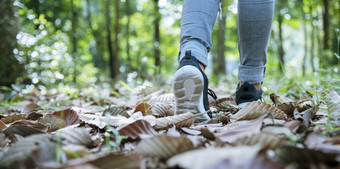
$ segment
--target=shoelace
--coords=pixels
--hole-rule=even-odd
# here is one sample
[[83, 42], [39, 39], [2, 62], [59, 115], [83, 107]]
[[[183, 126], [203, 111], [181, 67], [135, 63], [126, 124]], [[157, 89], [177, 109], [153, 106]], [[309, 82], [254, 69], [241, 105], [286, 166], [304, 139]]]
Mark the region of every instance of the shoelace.
[[219, 104], [220, 104], [217, 99], [217, 97], [214, 91], [208, 88], [207, 93]]

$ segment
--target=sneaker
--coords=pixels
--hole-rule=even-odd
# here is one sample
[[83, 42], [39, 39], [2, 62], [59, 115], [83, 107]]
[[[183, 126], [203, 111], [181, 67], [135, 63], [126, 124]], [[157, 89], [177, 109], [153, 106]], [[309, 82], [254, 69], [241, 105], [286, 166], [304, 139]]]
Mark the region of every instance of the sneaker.
[[244, 82], [241, 86], [240, 83], [237, 85], [236, 96], [236, 103], [239, 105], [244, 105], [244, 103], [246, 103], [254, 101], [261, 100], [262, 98], [262, 89], [257, 90], [253, 84], [249, 84], [248, 82]]
[[188, 112], [192, 112], [194, 114], [208, 112], [198, 117], [196, 117], [196, 121], [206, 121], [210, 120], [211, 112], [209, 107], [208, 96], [208, 92], [211, 93], [210, 89], [208, 89], [208, 79], [204, 72], [202, 71], [196, 58], [191, 55], [191, 51], [186, 51], [185, 56], [181, 61], [178, 69], [174, 75], [172, 87], [173, 87], [176, 105], [175, 112], [176, 114], [180, 114]]

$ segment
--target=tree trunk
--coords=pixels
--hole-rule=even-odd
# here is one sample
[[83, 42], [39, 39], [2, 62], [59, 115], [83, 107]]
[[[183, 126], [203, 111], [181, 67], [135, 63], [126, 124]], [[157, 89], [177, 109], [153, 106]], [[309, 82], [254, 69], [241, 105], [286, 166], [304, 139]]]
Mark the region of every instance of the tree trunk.
[[302, 72], [304, 77], [306, 73], [307, 61], [308, 45], [307, 31], [306, 22], [306, 18], [305, 13], [303, 8], [304, 6], [304, 0], [301, 0], [301, 7], [302, 19], [302, 23], [304, 39], [304, 53], [302, 67]]
[[278, 49], [279, 59], [279, 64], [280, 72], [283, 73], [284, 71], [284, 66], [285, 64], [284, 57], [283, 40], [282, 34], [283, 30], [282, 25], [283, 21], [283, 17], [279, 12], [278, 14], [278, 21], [279, 33], [278, 31], [279, 35], [278, 34], [279, 38], [279, 45]]
[[87, 10], [87, 14], [86, 19], [90, 29], [93, 37], [94, 38], [95, 46], [95, 52], [91, 52], [93, 58], [94, 64], [97, 67], [103, 70], [106, 70], [106, 65], [104, 60], [103, 55], [101, 50], [98, 50], [99, 46], [100, 42], [99, 44], [100, 35], [97, 30], [96, 32], [93, 28], [92, 18], [90, 8], [91, 4], [90, 0], [86, 0], [87, 5], [86, 12]]
[[315, 59], [315, 28], [314, 23], [313, 23], [315, 18], [311, 15], [314, 15], [312, 14], [312, 10], [313, 8], [311, 4], [310, 3], [309, 9], [309, 13], [312, 19], [311, 20], [311, 39], [310, 54], [310, 60], [312, 68], [312, 71], [315, 72], [314, 57]]
[[119, 53], [120, 49], [119, 42], [120, 24], [119, 25], [120, 10], [119, 6], [120, 0], [115, 0], [115, 26], [114, 24], [115, 31], [114, 48], [115, 52], [115, 56], [116, 56], [113, 64], [115, 73], [116, 74], [115, 79], [119, 74], [119, 65], [120, 67], [119, 60]]
[[71, 11], [72, 15], [71, 22], [72, 27], [71, 28], [71, 34], [72, 50], [72, 54], [74, 63], [73, 82], [76, 83], [77, 79], [77, 73], [78, 75], [77, 68], [77, 64], [78, 60], [77, 55], [77, 34], [76, 30], [77, 20], [77, 14], [74, 7], [74, 0], [71, 0]]
[[0, 23], [0, 65], [1, 69], [0, 74], [0, 86], [10, 86], [15, 83], [17, 77], [22, 76], [24, 71], [24, 66], [18, 62], [14, 55], [13, 51], [17, 46], [17, 41], [16, 37], [19, 30], [19, 22], [18, 18], [15, 14], [16, 9], [13, 5], [14, 0], [10, 0], [3, 2], [0, 6], [0, 17], [2, 21]]
[[126, 12], [125, 10], [127, 17], [127, 21], [125, 29], [126, 35], [126, 49], [127, 63], [126, 65], [130, 66], [132, 69], [132, 63], [130, 53], [130, 47], [129, 43], [130, 33], [130, 24], [131, 16], [130, 7], [130, 3], [129, 1], [131, 0], [126, 0], [125, 4]]
[[[225, 54], [225, 39], [226, 21], [226, 11], [220, 11], [222, 16], [218, 23], [218, 36], [217, 53], [217, 63], [216, 61], [217, 66], [214, 71], [216, 75], [224, 75], [226, 74], [225, 59], [224, 52]], [[222, 2], [223, 4], [223, 1]]]
[[324, 34], [323, 49], [325, 50], [329, 49], [328, 40], [329, 42], [329, 30], [328, 32], [329, 28], [329, 5], [328, 0], [323, 0], [324, 9], [322, 10], [324, 10], [323, 17], [323, 28]]
[[156, 70], [155, 69], [155, 74], [159, 74], [161, 70], [160, 50], [160, 24], [161, 16], [159, 10], [159, 3], [158, 5], [159, 0], [154, 0], [155, 20], [154, 18], [154, 54]]
[[118, 74], [116, 70], [117, 57], [115, 55], [113, 51], [112, 45], [111, 32], [111, 25], [110, 10], [109, 5], [110, 7], [110, 0], [106, 0], [106, 22], [107, 40], [109, 56], [110, 64], [109, 62], [110, 72], [111, 78], [114, 79], [118, 76]]

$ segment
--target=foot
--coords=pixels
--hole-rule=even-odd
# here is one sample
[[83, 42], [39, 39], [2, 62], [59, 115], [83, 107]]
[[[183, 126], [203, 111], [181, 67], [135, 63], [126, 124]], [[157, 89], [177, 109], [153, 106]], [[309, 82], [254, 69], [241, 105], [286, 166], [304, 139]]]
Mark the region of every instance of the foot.
[[250, 84], [247, 82], [243, 82], [245, 83], [240, 82], [237, 87], [236, 94], [236, 103], [239, 105], [243, 105], [246, 103], [254, 101], [261, 100], [262, 98], [262, 90], [260, 86], [260, 84]]
[[[190, 112], [194, 114], [208, 112], [211, 114], [209, 107], [208, 96], [208, 81], [207, 77], [200, 66], [199, 63], [195, 57], [191, 56], [191, 51], [186, 51], [185, 56], [181, 61], [179, 67], [174, 76], [172, 86], [175, 98], [176, 105], [175, 112], [176, 114], [180, 114]], [[198, 117], [196, 117], [196, 121], [205, 121], [210, 120], [208, 113], [206, 113]]]

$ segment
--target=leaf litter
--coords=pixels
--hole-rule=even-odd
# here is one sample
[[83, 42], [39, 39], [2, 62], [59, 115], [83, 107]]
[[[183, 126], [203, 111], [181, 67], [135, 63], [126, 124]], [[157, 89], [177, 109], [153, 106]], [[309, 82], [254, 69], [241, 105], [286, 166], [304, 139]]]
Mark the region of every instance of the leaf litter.
[[[175, 106], [173, 94], [165, 93], [165, 90], [150, 90], [140, 87], [133, 89], [129, 89], [130, 93], [124, 99], [124, 90], [117, 89], [112, 93], [103, 94], [102, 96], [82, 95], [75, 99], [62, 93], [43, 95], [35, 90], [27, 94], [27, 101], [23, 101], [18, 107], [13, 106], [1, 107], [4, 112], [0, 117], [0, 168], [49, 168], [53, 169], [70, 168], [186, 168], [199, 169], [222, 168], [269, 168], [339, 168], [340, 150], [340, 96], [335, 90], [325, 94], [325, 100], [317, 102], [311, 98], [304, 98], [295, 102], [273, 93], [270, 96], [271, 102], [266, 103], [257, 101], [249, 103], [243, 108], [238, 107], [235, 102], [235, 98], [229, 96], [210, 101], [213, 118], [207, 122], [198, 122], [194, 120], [199, 115], [188, 112], [183, 114], [175, 114], [174, 110]], [[70, 100], [63, 102], [59, 100]]]

